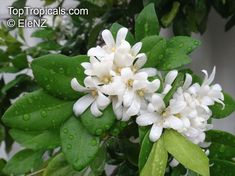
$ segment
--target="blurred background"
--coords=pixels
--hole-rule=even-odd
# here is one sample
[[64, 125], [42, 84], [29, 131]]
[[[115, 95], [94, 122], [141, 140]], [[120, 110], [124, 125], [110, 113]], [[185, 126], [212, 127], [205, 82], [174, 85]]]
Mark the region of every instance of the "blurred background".
[[[188, 1], [179, 1], [180, 7], [177, 7], [177, 1], [171, 1], [167, 0], [169, 7], [165, 7], [165, 4], [158, 8], [161, 14], [157, 14], [163, 27], [160, 33], [162, 36], [169, 37], [176, 35], [190, 35], [194, 38], [201, 40], [201, 46], [192, 53], [192, 63], [188, 66], [198, 74], [202, 75], [200, 70], [205, 69], [210, 73], [215, 65], [217, 69], [215, 82], [221, 84], [224, 90], [235, 97], [235, 80], [233, 76], [235, 76], [235, 28], [232, 28], [233, 21], [228, 24], [228, 20], [235, 13], [225, 8], [230, 8], [228, 4], [221, 10], [217, 8], [216, 3], [222, 3], [219, 1], [214, 1], [209, 6], [207, 1], [196, 1], [200, 3], [198, 14], [203, 15], [199, 24], [195, 27], [191, 24], [185, 23], [192, 19], [184, 19], [186, 15], [193, 19], [193, 17], [185, 11], [188, 7], [193, 7], [197, 5], [194, 0], [192, 4], [187, 6]], [[64, 35], [59, 42], [58, 38], [48, 39], [49, 36], [43, 36], [42, 33], [36, 34], [37, 28], [11, 29], [10, 35], [14, 38], [21, 43], [20, 48], [13, 48], [14, 51], [18, 49], [17, 58], [20, 52], [24, 53], [28, 62], [35, 57], [49, 53], [57, 53], [61, 50], [63, 54], [69, 55], [84, 54], [89, 47], [93, 45], [101, 29], [109, 27], [112, 22], [118, 21], [123, 25], [127, 24], [132, 31], [133, 19], [138, 12], [142, 9], [142, 4], [132, 1], [128, 1], [128, 6], [119, 2], [115, 4], [107, 1], [107, 4], [100, 2], [97, 4], [93, 1], [87, 1], [88, 3], [81, 1], [66, 0], [62, 2], [46, 1], [48, 7], [57, 7], [61, 5], [67, 9], [76, 7], [83, 3], [83, 7], [87, 7], [89, 11], [88, 17], [78, 19], [72, 16], [72, 24], [70, 18], [64, 18], [59, 20], [59, 31], [55, 28], [55, 20], [48, 16], [47, 19], [53, 21], [49, 24], [49, 30], [56, 29], [60, 36]], [[19, 66], [17, 63], [13, 64], [14, 68], [18, 66], [20, 68], [12, 72], [12, 62], [7, 65], [11, 71], [3, 69], [0, 73], [4, 80], [4, 85], [17, 78], [16, 76], [22, 74], [32, 76], [30, 69], [26, 66]], [[228, 131], [235, 134], [235, 113], [225, 119], [213, 120], [214, 128]], [[12, 5], [15, 1], [13, 0], [0, 0], [0, 22], [4, 22], [11, 17], [7, 7]], [[8, 156], [5, 150], [6, 144], [11, 142], [7, 141], [1, 145], [0, 157], [7, 158], [15, 153], [20, 147], [16, 144], [13, 145], [13, 149]], [[45, 1], [39, 0], [26, 0], [26, 6], [33, 7], [41, 7], [45, 6]], [[121, 9], [127, 12], [130, 7], [134, 13], [130, 15], [132, 19], [127, 19], [123, 18], [126, 14], [119, 10]], [[34, 82], [27, 80], [27, 81], [19, 84], [31, 84], [30, 89], [23, 89], [18, 95], [23, 92], [33, 90]], [[50, 48], [46, 47], [44, 42], [49, 42], [53, 44], [54, 41], [58, 47]], [[6, 51], [8, 46], [1, 45], [1, 54]], [[9, 52], [9, 59], [15, 59], [16, 55]], [[13, 103], [16, 97], [10, 98], [10, 103]], [[79, 25], [89, 26], [82, 32], [83, 27]], [[22, 33], [23, 39], [17, 34]], [[95, 40], [89, 39], [91, 35]], [[179, 26], [184, 30], [178, 30]], [[72, 31], [77, 27], [78, 31]], [[4, 36], [0, 32], [0, 38]], [[88, 40], [88, 44], [83, 42]], [[96, 4], [92, 7], [91, 3]], [[170, 13], [171, 19], [168, 18]], [[225, 32], [225, 25], [227, 29]], [[50, 36], [55, 34], [53, 32]], [[234, 9], [235, 5], [233, 1]], [[96, 5], [100, 7], [96, 8]], [[118, 14], [116, 17], [114, 14]], [[80, 23], [77, 25], [76, 22]]]

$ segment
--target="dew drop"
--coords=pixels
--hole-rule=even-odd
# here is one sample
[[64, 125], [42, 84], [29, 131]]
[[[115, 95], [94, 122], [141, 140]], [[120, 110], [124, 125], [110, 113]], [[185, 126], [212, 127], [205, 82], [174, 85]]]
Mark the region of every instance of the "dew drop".
[[68, 133], [68, 129], [66, 128], [64, 128], [63, 131], [66, 135]]
[[181, 48], [185, 45], [182, 43], [180, 43], [179, 46]]
[[71, 143], [70, 145], [69, 143], [67, 146], [67, 149], [71, 149], [72, 147]]
[[44, 110], [43, 110], [40, 112], [41, 116], [41, 117], [46, 118], [47, 116], [47, 112]]
[[64, 69], [61, 67], [60, 69], [59, 67], [59, 72], [63, 74], [64, 73]]
[[97, 140], [95, 139], [94, 138], [91, 142], [92, 147], [93, 146], [96, 146], [97, 144]]
[[110, 125], [105, 125], [105, 127], [103, 127], [107, 130], [110, 129]]
[[101, 135], [102, 133], [102, 129], [97, 129], [96, 132], [97, 135]]
[[28, 114], [24, 114], [23, 116], [23, 120], [28, 121], [30, 119], [30, 115]]
[[69, 139], [72, 139], [70, 140], [74, 139], [74, 135], [69, 135]]

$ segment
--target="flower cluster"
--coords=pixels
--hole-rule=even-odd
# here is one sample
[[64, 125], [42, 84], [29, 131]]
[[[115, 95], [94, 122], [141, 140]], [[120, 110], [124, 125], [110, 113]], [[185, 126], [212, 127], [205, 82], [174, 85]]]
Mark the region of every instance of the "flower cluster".
[[[178, 75], [178, 71], [174, 70], [167, 73], [162, 83], [159, 78], [162, 75], [154, 68], [142, 68], [148, 59], [145, 54], [140, 52], [142, 45], [141, 41], [132, 46], [125, 39], [128, 31], [126, 28], [122, 28], [117, 32], [116, 41], [113, 37], [112, 33], [107, 29], [102, 32], [102, 37], [105, 43], [102, 47], [98, 46], [89, 50], [88, 55], [90, 58], [90, 62], [81, 63], [85, 70], [84, 87], [79, 83], [76, 78], [72, 79], [71, 85], [74, 90], [87, 93], [86, 95], [82, 97], [75, 103], [73, 108], [75, 115], [79, 116], [90, 106], [91, 113], [97, 117], [102, 115], [102, 111], [111, 104], [118, 120], [127, 121], [133, 116], [137, 116], [136, 121], [139, 126], [147, 126], [152, 125], [150, 133], [150, 140], [154, 142], [159, 139], [164, 128], [172, 128], [187, 137], [193, 142], [197, 144], [204, 141], [205, 137], [205, 131], [212, 127], [207, 122], [212, 113], [209, 106], [217, 102], [223, 104], [223, 95], [221, 86], [219, 84], [211, 85], [215, 75], [215, 67], [210, 77], [205, 70], [205, 79], [201, 85], [197, 83], [192, 83], [192, 75], [186, 74], [184, 84], [174, 94], [168, 105], [165, 104], [164, 99], [165, 95], [171, 90], [172, 84]], [[161, 92], [159, 87], [162, 87]]]

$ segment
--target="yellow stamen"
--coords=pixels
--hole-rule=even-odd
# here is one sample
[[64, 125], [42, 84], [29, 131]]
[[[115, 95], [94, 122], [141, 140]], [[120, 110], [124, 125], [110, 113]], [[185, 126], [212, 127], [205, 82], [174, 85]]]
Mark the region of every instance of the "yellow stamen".
[[133, 82], [135, 82], [131, 79], [130, 78], [127, 82], [127, 84], [130, 88], [131, 87], [133, 86]]
[[141, 89], [137, 91], [138, 95], [142, 97], [145, 95], [144, 91]]
[[98, 93], [96, 90], [92, 90], [91, 93], [92, 96], [95, 97], [99, 94]]
[[117, 69], [116, 67], [116, 71], [119, 75], [121, 72], [122, 68], [118, 67]]
[[111, 77], [110, 76], [106, 76], [101, 79], [101, 81], [105, 84], [109, 84], [107, 83], [111, 82]]
[[113, 52], [115, 52], [116, 48], [114, 47], [110, 50]]
[[178, 118], [181, 118], [181, 114], [178, 113], [174, 115]]

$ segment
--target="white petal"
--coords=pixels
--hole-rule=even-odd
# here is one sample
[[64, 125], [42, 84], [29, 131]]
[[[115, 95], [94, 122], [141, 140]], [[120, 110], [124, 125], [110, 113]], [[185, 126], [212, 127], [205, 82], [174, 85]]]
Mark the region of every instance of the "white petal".
[[161, 112], [163, 108], [164, 109], [165, 108], [165, 104], [162, 97], [157, 94], [154, 94], [152, 97], [152, 98], [151, 102], [157, 111], [157, 112]]
[[173, 116], [169, 116], [171, 117], [168, 117], [166, 122], [168, 123], [169, 127], [179, 131], [181, 131], [183, 127], [183, 122], [178, 118]]
[[143, 68], [138, 71], [139, 72], [144, 72], [148, 74], [148, 77], [152, 77], [157, 75], [157, 69], [153, 68]]
[[100, 92], [98, 92], [98, 96], [96, 100], [97, 101], [97, 105], [102, 109], [106, 108], [109, 104], [110, 103], [110, 99], [102, 93]]
[[134, 96], [134, 92], [131, 90], [127, 89], [125, 92], [125, 94], [123, 96], [123, 103], [125, 107], [126, 107], [130, 106], [133, 100]]
[[95, 100], [92, 104], [90, 109], [92, 114], [96, 117], [98, 117], [102, 115], [102, 113], [98, 108], [97, 102]]
[[88, 62], [84, 62], [80, 64], [82, 65], [81, 66], [85, 69], [91, 69], [91, 64]]
[[170, 107], [169, 105], [170, 111], [173, 115], [174, 114], [180, 113], [186, 106], [187, 105], [186, 102], [182, 101], [178, 101], [173, 99], [170, 101]]
[[129, 29], [122, 27], [124, 28], [119, 29], [117, 33], [116, 40], [116, 46], [118, 47], [121, 43], [124, 39], [125, 40], [128, 30]]
[[156, 142], [160, 137], [162, 133], [163, 128], [160, 126], [156, 124], [153, 124], [152, 128], [151, 129], [149, 137], [152, 142]]
[[171, 71], [166, 75], [165, 80], [165, 84], [167, 84], [171, 85], [174, 81], [176, 78], [178, 74], [178, 71], [176, 70], [172, 70], [174, 71]]
[[141, 49], [142, 45], [142, 42], [138, 42], [130, 49], [132, 50], [132, 54], [135, 56], [138, 54]]
[[139, 99], [135, 99], [132, 103], [130, 107], [128, 109], [126, 113], [128, 116], [133, 116], [138, 114], [140, 110], [140, 107], [141, 103]]
[[96, 57], [105, 56], [107, 54], [104, 49], [99, 46], [97, 46], [97, 47], [89, 49], [87, 55], [90, 56], [98, 56]]
[[115, 47], [115, 42], [111, 32], [110, 31], [106, 29], [106, 31], [105, 29], [102, 33], [102, 37], [108, 47], [111, 48]]
[[147, 89], [148, 94], [149, 93], [153, 93], [157, 91], [159, 89], [160, 85], [160, 80], [156, 79], [153, 81], [148, 83], [147, 86], [148, 86]]
[[132, 117], [127, 114], [127, 108], [124, 107], [123, 109], [122, 116], [122, 121], [127, 121]]
[[137, 55], [137, 58], [135, 64], [134, 63], [134, 68], [136, 68], [138, 70], [143, 67], [147, 60], [147, 58], [145, 54], [144, 53], [140, 53], [142, 54]]
[[114, 113], [115, 113], [117, 119], [120, 120], [122, 117], [123, 107], [121, 106], [116, 106], [116, 105], [114, 102], [112, 105]]
[[84, 81], [85, 86], [89, 88], [95, 88], [97, 86], [95, 80], [90, 76], [89, 76], [85, 78]]
[[185, 90], [189, 88], [189, 87], [192, 83], [192, 76], [190, 74], [186, 73], [186, 76], [185, 81], [182, 88]]
[[213, 81], [215, 77], [216, 69], [215, 65], [213, 68], [213, 70], [207, 81], [207, 84], [210, 85]]
[[156, 116], [159, 114], [155, 113], [145, 113], [147, 114], [143, 114], [137, 117], [136, 119], [136, 123], [140, 126], [147, 126], [152, 124], [155, 123], [158, 118], [160, 118], [160, 116]]
[[79, 83], [76, 78], [73, 78], [71, 81], [71, 86], [73, 90], [81, 92], [86, 92], [88, 89], [81, 85]]
[[78, 100], [77, 101], [74, 105], [73, 108], [73, 110], [76, 116], [78, 116], [82, 114], [91, 104], [94, 100], [94, 98], [89, 94], [87, 95], [86, 95], [82, 97]]

